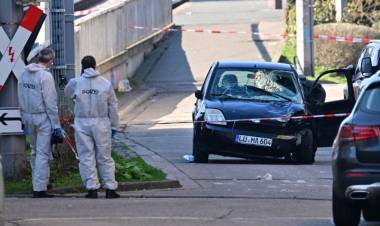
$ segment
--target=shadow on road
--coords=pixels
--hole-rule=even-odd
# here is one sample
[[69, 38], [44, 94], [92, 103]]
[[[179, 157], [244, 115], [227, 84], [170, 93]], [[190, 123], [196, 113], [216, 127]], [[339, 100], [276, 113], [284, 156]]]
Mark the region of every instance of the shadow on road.
[[[265, 61], [271, 62], [272, 60], [272, 59], [267, 49], [264, 44], [264, 43], [260, 38], [259, 36], [255, 35], [252, 34], [252, 39], [254, 44], [255, 44], [259, 51], [262, 57]], [[258, 24], [252, 24], [251, 27], [251, 32], [259, 33], [259, 28]]]
[[[131, 124], [137, 122], [147, 124], [148, 130], [153, 127], [155, 122], [173, 120], [172, 118], [168, 119], [172, 113], [180, 108], [179, 104], [185, 99], [192, 95], [196, 89], [196, 81], [191, 69], [184, 49], [182, 45], [182, 32], [174, 32], [169, 34], [168, 38], [158, 48], [166, 48], [153, 65], [150, 65], [150, 71], [145, 81], [143, 81], [145, 87], [155, 87], [158, 93], [159, 94], [152, 98], [148, 104], [150, 106], [138, 113]], [[189, 119], [191, 119], [191, 114], [187, 114]], [[149, 67], [143, 64], [141, 67]], [[177, 29], [181, 30], [181, 27], [176, 27]]]

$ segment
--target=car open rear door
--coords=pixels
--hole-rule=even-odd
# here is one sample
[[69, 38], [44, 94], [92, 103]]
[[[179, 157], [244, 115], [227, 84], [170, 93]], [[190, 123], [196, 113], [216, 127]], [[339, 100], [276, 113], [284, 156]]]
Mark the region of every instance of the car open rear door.
[[[334, 116], [334, 114], [350, 113], [352, 111], [355, 101], [354, 92], [352, 82], [352, 78], [354, 71], [351, 67], [346, 69], [341, 69], [329, 70], [324, 72], [319, 76], [315, 82], [316, 85], [320, 79], [326, 75], [332, 73], [342, 74], [346, 77], [348, 94], [348, 98], [344, 100], [343, 88], [340, 99], [336, 100], [328, 101], [315, 107], [315, 114], [325, 115], [325, 117], [315, 119], [315, 123], [317, 135], [317, 143], [318, 147], [327, 147], [331, 146], [335, 138], [341, 123], [345, 117], [339, 116]], [[337, 92], [340, 93], [340, 91]]]

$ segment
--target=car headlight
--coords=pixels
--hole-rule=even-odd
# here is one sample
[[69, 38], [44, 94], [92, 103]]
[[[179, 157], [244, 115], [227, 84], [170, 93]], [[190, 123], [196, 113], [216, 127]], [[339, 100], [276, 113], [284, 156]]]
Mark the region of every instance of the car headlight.
[[210, 124], [225, 125], [227, 125], [227, 123], [223, 114], [220, 110], [216, 109], [206, 109], [205, 114], [205, 121]]

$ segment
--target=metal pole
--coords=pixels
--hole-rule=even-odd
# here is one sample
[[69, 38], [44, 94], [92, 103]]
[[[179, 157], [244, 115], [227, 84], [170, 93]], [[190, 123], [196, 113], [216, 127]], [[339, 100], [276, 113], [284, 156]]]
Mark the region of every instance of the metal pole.
[[[59, 108], [60, 116], [65, 119], [62, 125], [63, 129], [67, 132], [70, 137], [73, 133], [71, 126], [67, 124], [67, 121], [72, 121], [72, 101], [65, 97], [63, 90], [68, 80], [75, 77], [75, 57], [74, 34], [74, 4], [73, 0], [50, 0], [51, 24], [51, 39], [52, 45], [56, 53], [56, 57], [53, 69], [53, 74], [56, 80], [57, 90], [59, 98]], [[59, 148], [61, 152], [60, 159], [62, 170], [78, 164], [72, 156], [68, 150], [67, 152], [67, 147], [61, 145]]]
[[343, 14], [344, 10], [347, 6], [347, 0], [335, 0], [336, 16], [336, 21], [338, 22], [342, 22], [343, 18]]
[[[15, 179], [19, 178], [23, 175], [25, 168], [25, 138], [22, 136], [0, 136], [0, 151], [2, 156], [2, 160], [4, 176], [7, 178]], [[0, 0], [0, 21], [1, 25], [10, 38], [12, 38], [16, 31], [23, 16], [23, 7], [19, 5], [16, 5], [14, 0]], [[17, 88], [17, 81], [16, 77], [12, 73], [5, 84], [3, 89], [0, 93], [0, 107], [18, 107]]]
[[75, 50], [74, 29], [74, 19], [75, 21], [74, 12], [74, 1], [72, 0], [65, 0], [65, 12], [66, 10], [65, 19], [65, 56], [66, 72], [66, 76], [67, 80], [68, 80], [75, 77]]
[[314, 61], [313, 38], [313, 10], [312, 6], [313, 4], [313, 0], [296, 0], [296, 12], [297, 16], [296, 20], [297, 28], [297, 56], [303, 69], [305, 75], [314, 75]]
[[59, 87], [62, 81], [65, 77], [64, 72], [65, 74], [65, 66], [64, 62], [65, 56], [65, 27], [64, 29], [65, 23], [65, 14], [64, 1], [58, 0], [51, 0], [49, 6], [50, 6], [51, 20], [51, 40], [52, 46], [56, 54], [53, 67], [53, 75], [55, 79], [57, 88]]

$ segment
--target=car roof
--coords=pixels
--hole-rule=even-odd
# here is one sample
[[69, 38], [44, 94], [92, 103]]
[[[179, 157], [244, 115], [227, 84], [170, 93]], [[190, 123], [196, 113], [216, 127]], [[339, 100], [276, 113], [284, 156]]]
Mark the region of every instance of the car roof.
[[217, 63], [217, 67], [220, 68], [252, 68], [271, 69], [280, 70], [293, 71], [293, 69], [291, 65], [290, 64], [278, 63], [267, 62], [249, 61], [218, 61]]
[[371, 42], [366, 46], [371, 46], [376, 48], [380, 48], [380, 40], [371, 40]]

